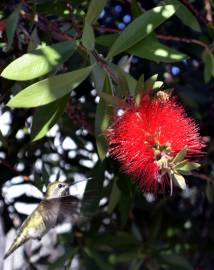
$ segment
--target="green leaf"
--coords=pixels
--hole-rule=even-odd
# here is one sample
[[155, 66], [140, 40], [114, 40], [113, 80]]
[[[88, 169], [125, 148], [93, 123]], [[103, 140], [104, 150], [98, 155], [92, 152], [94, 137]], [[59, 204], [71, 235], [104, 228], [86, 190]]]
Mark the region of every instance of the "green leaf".
[[8, 43], [8, 50], [11, 47], [15, 33], [16, 29], [19, 19], [20, 15], [20, 11], [22, 7], [22, 3], [20, 3], [9, 17], [8, 17], [6, 25], [6, 32]]
[[113, 264], [123, 263], [127, 263], [137, 258], [139, 258], [139, 253], [136, 251], [132, 251], [128, 252], [119, 254], [113, 254], [109, 256], [109, 261]]
[[160, 234], [161, 234], [161, 232], [163, 221], [163, 214], [161, 211], [156, 213], [155, 214], [153, 217], [153, 221], [150, 227], [150, 231], [149, 242], [152, 242], [156, 240], [154, 239], [158, 239]]
[[198, 169], [201, 165], [199, 163], [191, 162], [186, 161], [185, 163], [180, 166], [179, 165], [179, 164], [176, 166], [175, 167], [176, 170], [181, 173], [184, 172], [189, 172], [193, 170]]
[[[95, 118], [95, 132], [97, 149], [100, 160], [103, 161], [105, 158], [108, 148], [105, 139], [103, 135], [104, 130], [109, 126], [110, 122], [110, 117], [109, 108], [108, 104], [104, 99], [100, 98], [99, 103], [97, 106], [97, 108]], [[102, 93], [106, 93], [107, 94], [111, 92], [111, 85], [108, 77], [106, 77], [104, 81], [104, 84]]]
[[73, 53], [75, 49], [76, 44], [75, 42], [65, 41], [67, 42], [62, 42], [49, 46], [42, 47], [38, 49], [32, 51], [18, 58], [8, 65], [3, 71], [1, 75], [2, 77], [13, 80], [22, 81], [34, 79], [44, 75], [50, 72], [69, 58]]
[[35, 27], [32, 32], [30, 36], [30, 40], [28, 44], [27, 51], [27, 53], [29, 53], [37, 49], [38, 49], [38, 48], [40, 45], [40, 39], [39, 39], [37, 27]]
[[102, 254], [100, 254], [93, 249], [95, 248], [91, 249], [89, 247], [85, 247], [87, 248], [84, 248], [85, 253], [92, 259], [93, 259], [96, 264], [98, 267], [98, 269], [103, 270], [113, 270], [113, 267], [105, 260], [104, 259], [101, 255]]
[[175, 254], [163, 254], [165, 255], [160, 255], [161, 262], [170, 266], [169, 270], [170, 269], [177, 270], [193, 270], [193, 268], [185, 258], [179, 255]]
[[[119, 73], [126, 81], [128, 85], [129, 93], [131, 96], [134, 96], [135, 92], [136, 84], [137, 86], [137, 81], [128, 73], [127, 73], [118, 66], [113, 64], [111, 64], [112, 69], [117, 73]], [[124, 93], [124, 95], [127, 95], [128, 93]]]
[[121, 192], [117, 185], [117, 177], [115, 177], [115, 180], [114, 178], [113, 183], [110, 195], [108, 206], [108, 213], [112, 213], [119, 202], [121, 197]]
[[174, 165], [174, 169], [180, 168], [181, 167], [185, 165], [185, 164], [189, 161], [184, 159], [180, 162], [177, 162], [175, 166]]
[[157, 81], [158, 75], [159, 74], [154, 74], [154, 75], [150, 77], [150, 78], [145, 81], [144, 85], [144, 89], [155, 89], [160, 88], [163, 84], [163, 82], [161, 81]]
[[199, 31], [200, 33], [201, 29], [200, 26], [196, 18], [188, 8], [184, 5], [183, 5], [181, 1], [177, 0], [165, 0], [165, 3], [168, 4], [176, 5], [180, 5], [175, 14], [183, 23], [184, 24], [189, 27], [196, 31]]
[[127, 222], [129, 214], [131, 210], [133, 204], [134, 192], [134, 185], [131, 184], [130, 178], [123, 175], [120, 175], [117, 182], [119, 189], [120, 187], [121, 193], [121, 197], [119, 205], [119, 208], [121, 223], [124, 227]]
[[63, 113], [69, 96], [65, 96], [60, 99], [56, 101], [41, 107], [37, 108], [34, 114], [33, 118], [33, 122], [31, 130], [31, 136], [33, 141], [39, 140], [40, 139], [45, 136], [48, 131], [57, 121]]
[[118, 78], [119, 78], [117, 87], [116, 94], [120, 96], [128, 96], [129, 94], [129, 87], [128, 85], [126, 73], [120, 68], [118, 68], [117, 71]]
[[121, 57], [117, 64], [120, 68], [120, 69], [124, 71], [129, 72], [130, 66], [132, 60], [132, 56], [124, 55], [125, 56]]
[[155, 36], [154, 34], [150, 34], [150, 35], [136, 44], [130, 48], [126, 50], [129, 53], [136, 56], [153, 61], [158, 62], [163, 62], [170, 63], [179, 61], [183, 60], [187, 58], [187, 55], [184, 54], [159, 42]]
[[103, 46], [108, 47], [112, 46], [116, 39], [118, 38], [119, 34], [115, 33], [113, 34], [109, 34], [103, 35], [96, 37], [96, 43]]
[[144, 88], [144, 74], [142, 74], [138, 80], [137, 83], [135, 90], [135, 96], [136, 96], [142, 92]]
[[84, 26], [82, 38], [82, 42], [85, 47], [89, 49], [94, 49], [95, 42], [95, 38], [93, 29], [91, 25], [86, 22], [88, 21], [86, 21]]
[[8, 102], [7, 106], [21, 108], [27, 108], [36, 107], [48, 104], [59, 99], [60, 98], [66, 95], [75, 88], [88, 76], [91, 71], [92, 67], [91, 66], [85, 68], [62, 74], [55, 76], [50, 77], [46, 79], [33, 84], [26, 88], [20, 92]]
[[118, 230], [120, 231], [115, 231], [115, 233], [109, 232], [104, 233], [106, 234], [96, 234], [93, 238], [93, 244], [98, 246], [99, 245], [103, 245], [103, 243], [108, 246], [113, 247], [113, 248], [118, 250], [123, 249], [138, 249], [140, 246], [140, 242], [132, 235], [134, 234], [130, 234], [127, 232], [122, 231]]
[[125, 226], [127, 222], [129, 215], [130, 212], [133, 204], [133, 201], [131, 196], [127, 196], [124, 192], [121, 195], [120, 203], [119, 205], [120, 217], [122, 226]]
[[212, 182], [207, 182], [206, 184], [206, 188], [205, 192], [206, 190], [206, 195], [209, 202], [209, 203], [213, 203], [214, 195], [214, 186]]
[[93, 65], [92, 74], [92, 80], [94, 83], [95, 88], [97, 91], [101, 91], [103, 88], [105, 80], [106, 73], [105, 72], [100, 66], [100, 65], [94, 63], [96, 63], [95, 59], [91, 56], [90, 58], [91, 62], [92, 67]]
[[130, 2], [131, 6], [132, 15], [134, 19], [141, 15], [142, 13], [141, 7], [139, 2], [137, 0], [133, 0]]
[[174, 183], [182, 189], [185, 190], [187, 186], [186, 185], [185, 179], [182, 175], [175, 173], [172, 174], [172, 178], [174, 182]]
[[141, 15], [129, 24], [121, 33], [112, 46], [107, 57], [108, 59], [130, 48], [141, 40], [143, 39], [152, 32], [162, 23], [174, 14], [175, 12], [176, 7], [173, 5], [166, 5], [164, 6], [159, 6], [152, 9], [148, 11]]
[[99, 15], [103, 9], [106, 3], [106, 0], [98, 0], [100, 1], [95, 0], [91, 0], [91, 1], [88, 8], [87, 14], [85, 20], [88, 24], [90, 24], [94, 23]]
[[148, 89], [145, 88], [144, 74], [142, 74], [138, 80], [135, 90], [134, 96], [135, 98], [135, 105], [138, 106], [139, 106], [141, 99], [141, 94]]
[[177, 154], [173, 160], [172, 163], [175, 164], [180, 163], [185, 157], [187, 153], [187, 147], [185, 147], [178, 153]]
[[[60, 0], [54, 0], [54, 2], [49, 0], [44, 0], [46, 1], [39, 1], [35, 2], [36, 6], [36, 12], [39, 14], [43, 14], [46, 16], [52, 16], [65, 17], [69, 17], [70, 19], [71, 14], [70, 10], [66, 7], [65, 2], [66, 1]], [[72, 11], [77, 10], [75, 9], [71, 11], [74, 12]], [[74, 1], [73, 2], [72, 0], [72, 6]]]
[[140, 259], [136, 259], [132, 261], [130, 266], [130, 270], [138, 270], [142, 269], [142, 266], [144, 262], [144, 258]]
[[121, 108], [127, 108], [127, 103], [121, 98], [117, 96], [113, 96], [109, 94], [103, 92], [99, 92], [98, 95], [106, 101], [107, 103], [112, 105], [113, 106]]
[[210, 80], [213, 75], [214, 77], [214, 57], [212, 53], [210, 51], [206, 50], [205, 50], [202, 55], [202, 59], [204, 63], [204, 79], [207, 84]]
[[[162, 62], [171, 63], [181, 61], [188, 58], [188, 56], [187, 55], [180, 52], [173, 48], [171, 48], [159, 42], [157, 38], [156, 38], [154, 34], [150, 34], [136, 44], [135, 44], [131, 47], [125, 50], [127, 53], [146, 59], [157, 62]], [[96, 38], [96, 43], [103, 46], [108, 47], [112, 46], [114, 42], [118, 36], [118, 34], [106, 34], [108, 35], [103, 35]]]

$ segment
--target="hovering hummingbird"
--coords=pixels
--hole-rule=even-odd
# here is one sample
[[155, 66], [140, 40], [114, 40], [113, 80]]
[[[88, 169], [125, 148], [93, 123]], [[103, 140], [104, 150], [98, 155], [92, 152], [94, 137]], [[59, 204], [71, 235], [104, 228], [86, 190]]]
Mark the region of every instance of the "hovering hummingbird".
[[32, 214], [28, 216], [22, 225], [15, 239], [3, 258], [5, 259], [19, 247], [23, 244], [30, 239], [36, 239], [40, 240], [45, 234], [59, 222], [63, 220], [68, 216], [71, 217], [72, 221], [76, 222], [80, 221], [80, 200], [74, 196], [69, 195], [69, 190], [70, 184], [66, 182], [61, 182], [57, 181], [49, 184], [44, 198], [32, 213]]

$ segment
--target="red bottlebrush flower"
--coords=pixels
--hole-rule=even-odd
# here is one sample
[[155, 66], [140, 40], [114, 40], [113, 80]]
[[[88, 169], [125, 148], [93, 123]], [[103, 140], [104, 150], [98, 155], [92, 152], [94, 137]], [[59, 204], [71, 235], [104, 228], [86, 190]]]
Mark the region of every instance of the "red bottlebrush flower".
[[[141, 95], [139, 105], [133, 104], [126, 109], [121, 116], [116, 115], [113, 125], [107, 129], [105, 134], [109, 147], [110, 155], [120, 161], [125, 172], [134, 176], [138, 180], [141, 190], [152, 192], [157, 192], [159, 186], [163, 190], [172, 183], [172, 173], [179, 174], [175, 169], [176, 164], [173, 164], [175, 156], [181, 151], [186, 148], [186, 160], [180, 160], [186, 167], [190, 159], [201, 154], [204, 146], [201, 140], [196, 123], [190, 118], [186, 114], [183, 107], [177, 102], [176, 98], [168, 96], [162, 92], [158, 92], [157, 97], [151, 97], [148, 93]], [[182, 164], [176, 167], [181, 167]]]

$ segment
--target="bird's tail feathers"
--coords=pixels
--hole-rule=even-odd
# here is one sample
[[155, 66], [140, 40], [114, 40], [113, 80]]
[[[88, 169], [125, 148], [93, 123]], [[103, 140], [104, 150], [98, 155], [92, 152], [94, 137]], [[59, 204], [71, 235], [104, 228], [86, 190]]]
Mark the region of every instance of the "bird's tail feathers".
[[18, 235], [11, 245], [7, 252], [6, 252], [4, 256], [4, 260], [9, 256], [19, 247], [27, 241], [29, 240], [29, 237], [26, 237], [26, 236], [22, 234], [18, 234]]

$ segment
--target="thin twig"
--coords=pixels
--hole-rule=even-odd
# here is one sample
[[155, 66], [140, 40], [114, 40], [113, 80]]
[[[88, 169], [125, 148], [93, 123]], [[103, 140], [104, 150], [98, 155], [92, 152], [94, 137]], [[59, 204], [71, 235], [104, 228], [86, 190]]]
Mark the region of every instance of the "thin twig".
[[107, 71], [107, 72], [114, 81], [114, 82], [118, 83], [119, 81], [119, 77], [117, 76], [109, 65], [107, 61], [94, 50], [91, 52], [94, 57], [96, 60], [98, 64], [100, 64], [101, 67], [103, 67], [103, 69]]
[[209, 182], [212, 182], [214, 185], [214, 177], [211, 177], [207, 175], [201, 173], [195, 172], [193, 172], [190, 174], [201, 179], [205, 180]]
[[[46, 18], [42, 16], [39, 16], [38, 23], [37, 21], [38, 26], [42, 31], [49, 32], [53, 37], [54, 38], [61, 41], [66, 40], [74, 41], [76, 38], [64, 32], [62, 32], [56, 24], [56, 23], [50, 21]], [[118, 77], [115, 73], [110, 66], [108, 61], [107, 61], [100, 55], [93, 50], [93, 51], [89, 50], [80, 43], [77, 48], [82, 51], [84, 53], [88, 55], [92, 54], [95, 58], [97, 62], [109, 75], [117, 84], [118, 82]], [[168, 36], [160, 34], [155, 35], [161, 40], [170, 41], [180, 42], [190, 44], [195, 44], [200, 46], [204, 48], [211, 53], [212, 52], [208, 45], [200, 40], [183, 37], [172, 36]], [[121, 32], [122, 31], [114, 28], [113, 28], [94, 26], [96, 30], [108, 32], [115, 33]], [[197, 10], [196, 10], [190, 5], [184, 0], [182, 0], [186, 5], [188, 4], [189, 10], [190, 8], [193, 13], [197, 13], [197, 17], [199, 14]], [[32, 19], [31, 15], [30, 15], [26, 13], [22, 13], [22, 16], [26, 18], [31, 20]], [[81, 26], [77, 23], [76, 26], [78, 25], [78, 30], [83, 26]]]
[[[168, 41], [172, 41], [185, 43], [192, 44], [196, 44], [203, 47], [207, 50], [211, 52], [211, 50], [207, 44], [199, 40], [185, 37], [169, 36], [160, 34], [156, 34], [156, 36], [160, 39]], [[94, 25], [93, 27], [99, 31], [101, 32], [116, 33], [120, 33], [121, 31], [122, 30], [118, 29], [106, 27]]]
[[[66, 33], [61, 31], [57, 26], [57, 25], [52, 22], [50, 22], [47, 18], [40, 16], [39, 15], [38, 23], [37, 23], [39, 28], [43, 31], [51, 33], [51, 34], [55, 39], [63, 41], [63, 40], [74, 41], [77, 39]], [[80, 43], [78, 46], [78, 49], [82, 51], [84, 53], [88, 55], [92, 54], [95, 58], [98, 64], [109, 74], [112, 79], [113, 80], [117, 83], [119, 82], [119, 78], [118, 77], [112, 69], [109, 64], [107, 60], [106, 60], [94, 50], [90, 50], [88, 49]]]
[[70, 98], [66, 108], [66, 112], [69, 118], [76, 124], [80, 126], [88, 131], [90, 135], [94, 136], [94, 130], [93, 126], [89, 123], [85, 114], [81, 108], [80, 104], [77, 104], [73, 102], [72, 98]]
[[194, 44], [204, 47], [205, 49], [211, 53], [211, 50], [208, 45], [201, 41], [196, 39], [187, 38], [183, 37], [172, 36], [168, 36], [160, 34], [156, 34], [157, 38], [162, 39], [160, 40], [172, 41], [185, 43], [190, 44]]
[[1, 160], [0, 163], [1, 164], [2, 164], [6, 167], [17, 176], [21, 176], [22, 177], [24, 181], [28, 181], [29, 180], [29, 176], [25, 175], [21, 175], [21, 173], [15, 168], [11, 165], [5, 160]]
[[72, 1], [67, 1], [67, 4], [66, 5], [70, 13], [70, 17], [71, 19], [72, 25], [77, 33], [79, 37], [83, 34], [82, 33], [80, 26], [73, 15], [73, 8], [71, 2]]

